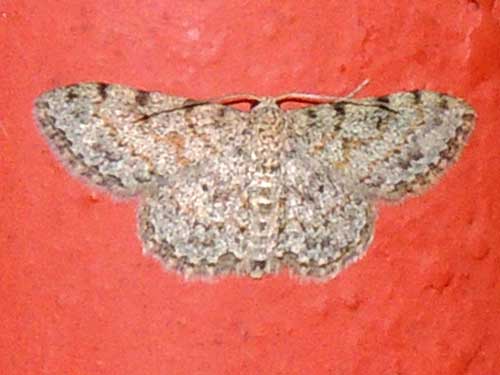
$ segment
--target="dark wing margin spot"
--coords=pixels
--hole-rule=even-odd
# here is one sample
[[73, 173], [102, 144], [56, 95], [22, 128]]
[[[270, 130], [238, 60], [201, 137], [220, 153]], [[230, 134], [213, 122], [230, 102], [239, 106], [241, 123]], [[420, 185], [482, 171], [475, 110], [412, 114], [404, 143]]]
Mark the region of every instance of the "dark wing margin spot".
[[224, 118], [226, 116], [227, 110], [227, 106], [224, 105], [217, 109], [217, 116], [221, 118]]
[[98, 83], [97, 85], [97, 89], [98, 93], [102, 99], [103, 100], [105, 100], [107, 97], [107, 88], [109, 85], [105, 83]]
[[388, 95], [383, 95], [385, 96], [378, 97], [377, 100], [379, 102], [386, 103], [386, 104], [390, 103], [390, 100]]
[[312, 109], [307, 109], [306, 112], [307, 116], [312, 119], [316, 119], [318, 117], [317, 112], [316, 110]]
[[146, 91], [140, 90], [138, 90], [136, 94], [135, 99], [136, 103], [140, 106], [145, 106], [148, 102], [150, 97], [150, 93]]
[[40, 111], [44, 110], [48, 110], [50, 107], [47, 101], [39, 99], [38, 98], [35, 104], [36, 108]]
[[475, 118], [475, 114], [468, 112], [469, 113], [465, 113], [462, 117], [463, 120], [468, 123], [471, 122], [473, 122]]
[[333, 104], [333, 107], [338, 114], [343, 116], [344, 114], [345, 116], [345, 104], [347, 103], [341, 102], [337, 102]]
[[413, 96], [415, 105], [416, 104], [420, 104], [421, 102], [421, 90], [415, 90], [410, 92]]
[[69, 88], [66, 95], [67, 100], [71, 102], [72, 101], [78, 98], [79, 96], [80, 95], [76, 94], [73, 88]]
[[448, 96], [444, 94], [439, 94], [440, 99], [439, 102], [439, 107], [445, 110], [448, 110], [449, 108]]
[[252, 269], [263, 270], [265, 269], [267, 262], [268, 261], [258, 261], [254, 260], [253, 262], [252, 260]]
[[[40, 123], [45, 127], [52, 128], [54, 128], [56, 121], [55, 117], [48, 115], [45, 116], [39, 119]], [[51, 128], [50, 130], [52, 130]]]

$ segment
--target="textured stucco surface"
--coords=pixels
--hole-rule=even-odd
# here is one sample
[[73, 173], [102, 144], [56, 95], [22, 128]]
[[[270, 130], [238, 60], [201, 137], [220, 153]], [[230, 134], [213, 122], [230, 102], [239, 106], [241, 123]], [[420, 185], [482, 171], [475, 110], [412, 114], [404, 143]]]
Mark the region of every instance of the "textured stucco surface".
[[[170, 1], [160, 2], [46, 1], [6, 1], [0, 2], [0, 346], [0, 373], [10, 374], [500, 374], [500, 124], [500, 3], [495, 1], [328, 1], [302, 2]], [[475, 132], [457, 165], [429, 193], [394, 206], [381, 206], [375, 240], [366, 257], [335, 279], [324, 284], [302, 283], [284, 273], [258, 281], [231, 276], [212, 283], [186, 282], [176, 274], [165, 272], [155, 260], [143, 256], [136, 232], [134, 201], [114, 201], [106, 194], [92, 190], [66, 172], [51, 153], [36, 128], [31, 115], [33, 99], [44, 90], [72, 82], [103, 80], [202, 99], [237, 92], [271, 95], [293, 90], [343, 95], [367, 78], [372, 82], [359, 96], [383, 94], [397, 90], [422, 88], [443, 91], [465, 98], [476, 108], [479, 118]]]

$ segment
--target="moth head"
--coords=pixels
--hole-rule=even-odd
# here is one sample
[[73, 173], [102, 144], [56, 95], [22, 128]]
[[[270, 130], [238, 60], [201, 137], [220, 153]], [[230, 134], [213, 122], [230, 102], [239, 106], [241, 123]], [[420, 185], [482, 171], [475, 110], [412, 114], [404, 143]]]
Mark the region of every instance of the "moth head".
[[285, 127], [285, 119], [286, 117], [284, 112], [273, 99], [264, 98], [263, 100], [258, 102], [250, 111], [250, 124], [257, 132], [260, 138], [264, 140], [281, 133]]

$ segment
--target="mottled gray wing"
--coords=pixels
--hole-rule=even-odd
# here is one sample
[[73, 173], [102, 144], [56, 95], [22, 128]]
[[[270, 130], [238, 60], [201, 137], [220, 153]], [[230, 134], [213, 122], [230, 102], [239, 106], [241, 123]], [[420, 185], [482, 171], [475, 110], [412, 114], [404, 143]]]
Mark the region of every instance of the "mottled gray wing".
[[409, 193], [419, 193], [435, 181], [451, 163], [456, 160], [474, 126], [475, 112], [465, 101], [451, 96], [427, 91], [414, 91], [397, 93], [377, 98], [357, 99], [345, 99], [334, 103], [314, 106], [288, 112], [296, 137], [296, 141], [309, 155], [321, 160], [333, 168], [352, 179], [353, 183], [366, 189], [371, 196], [391, 200], [398, 199]]
[[147, 92], [119, 85], [98, 83], [83, 83], [55, 89], [45, 93], [36, 100], [35, 116], [50, 145], [72, 172], [114, 192], [123, 195], [134, 195], [149, 185], [169, 177], [183, 167], [200, 162], [211, 155], [217, 155], [231, 147], [237, 147], [247, 122], [247, 113], [220, 104], [202, 103], [180, 97], [170, 96], [156, 92]]

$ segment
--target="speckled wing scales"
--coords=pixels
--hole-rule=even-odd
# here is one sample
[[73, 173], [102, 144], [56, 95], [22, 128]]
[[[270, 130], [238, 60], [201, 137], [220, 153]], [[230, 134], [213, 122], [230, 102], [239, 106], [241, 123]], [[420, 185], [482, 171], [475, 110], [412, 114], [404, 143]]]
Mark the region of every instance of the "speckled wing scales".
[[[247, 192], [255, 176], [252, 172], [252, 164], [236, 155], [229, 157], [212, 160], [179, 173], [176, 179], [158, 188], [142, 200], [139, 215], [139, 226], [145, 252], [158, 258], [170, 269], [180, 270], [184, 275], [211, 275], [229, 273], [260, 275], [259, 266], [266, 263], [266, 272], [270, 271], [273, 265], [266, 261], [260, 262], [261, 258], [251, 250], [256, 239], [252, 234], [252, 220], [255, 214], [248, 205]], [[264, 245], [264, 250], [274, 248], [271, 235]], [[267, 254], [263, 260], [269, 260]]]
[[149, 185], [174, 174], [181, 168], [201, 161], [230, 147], [233, 133], [237, 131], [238, 124], [245, 124], [246, 113], [223, 105], [206, 103], [193, 106], [194, 101], [188, 99], [155, 92], [146, 92], [119, 85], [99, 83], [81, 83], [49, 91], [38, 98], [35, 107], [35, 116], [43, 132], [52, 147], [72, 172], [89, 180], [94, 184], [121, 195], [135, 195]]
[[323, 278], [332, 277], [363, 256], [372, 239], [376, 214], [372, 203], [357, 190], [348, 185], [315, 160], [306, 158], [300, 159], [290, 159], [283, 164], [283, 182], [285, 189], [284, 210], [275, 255], [293, 271], [303, 276]]
[[374, 203], [377, 199], [396, 200], [406, 195], [423, 191], [457, 158], [474, 126], [475, 111], [461, 99], [428, 91], [403, 92], [377, 98], [357, 99], [346, 98], [297, 110], [284, 111], [279, 106], [281, 99], [296, 97], [261, 98], [250, 95], [245, 98], [256, 103], [247, 113], [228, 106], [138, 90], [118, 85], [84, 83], [56, 89], [40, 96], [36, 101], [35, 116], [50, 144], [70, 170], [97, 185], [119, 195], [140, 195], [139, 229], [145, 252], [159, 258], [167, 268], [177, 270], [186, 275], [246, 274], [258, 277], [278, 270], [284, 266], [301, 275], [327, 279], [332, 277], [363, 255], [372, 239], [376, 214]]
[[397, 93], [377, 98], [355, 99], [340, 100], [334, 103], [314, 106], [289, 112], [297, 141], [311, 157], [318, 158], [350, 179], [353, 186], [362, 186], [372, 198], [395, 200], [409, 194], [421, 192], [435, 181], [452, 162], [456, 160], [474, 126], [475, 112], [465, 101], [454, 97], [429, 91], [414, 91]]

